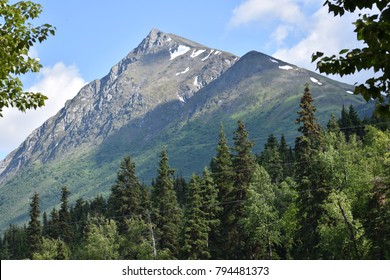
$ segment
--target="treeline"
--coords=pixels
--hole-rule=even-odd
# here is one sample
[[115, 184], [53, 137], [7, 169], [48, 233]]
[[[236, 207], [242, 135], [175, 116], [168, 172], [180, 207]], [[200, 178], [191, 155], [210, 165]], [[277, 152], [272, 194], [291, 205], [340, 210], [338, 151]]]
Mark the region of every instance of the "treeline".
[[325, 130], [319, 125], [315, 115], [316, 109], [308, 87], [306, 86], [296, 121], [300, 134], [295, 140], [294, 148], [288, 145], [283, 134], [279, 141], [273, 134], [269, 136], [262, 152], [256, 156], [252, 152], [253, 144], [243, 122], [239, 121], [233, 137], [233, 146], [229, 147], [222, 125], [215, 155], [201, 174], [193, 174], [190, 181], [175, 175], [175, 171], [169, 165], [167, 151], [162, 149], [156, 177], [150, 186], [143, 185], [137, 177], [135, 164], [129, 156], [124, 157], [108, 198], [99, 196], [89, 202], [79, 198], [72, 207], [68, 202], [69, 192], [66, 187], [62, 187], [60, 208], [41, 215], [38, 194], [33, 195], [30, 206], [30, 222], [23, 227], [11, 225], [0, 241], [1, 259], [241, 259], [390, 259], [390, 140], [389, 123], [378, 119], [361, 120], [353, 107], [343, 108], [339, 120], [332, 114]]

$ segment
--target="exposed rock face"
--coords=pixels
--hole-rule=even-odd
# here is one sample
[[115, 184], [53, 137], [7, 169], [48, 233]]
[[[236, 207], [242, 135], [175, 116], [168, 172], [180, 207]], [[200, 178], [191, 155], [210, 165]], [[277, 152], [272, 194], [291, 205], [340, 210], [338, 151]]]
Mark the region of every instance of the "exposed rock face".
[[143, 41], [123, 59], [111, 69], [108, 75], [101, 79], [92, 82], [82, 88], [76, 97], [66, 103], [65, 107], [36, 130], [13, 152], [0, 164], [0, 183], [5, 181], [11, 177], [19, 170], [37, 160], [43, 163], [99, 144], [108, 136], [132, 120], [138, 119], [141, 126], [144, 115], [160, 104], [179, 99], [183, 104], [199, 90], [217, 78], [237, 61], [238, 57], [231, 54], [211, 49], [191, 41], [172, 34], [166, 34], [154, 28]]

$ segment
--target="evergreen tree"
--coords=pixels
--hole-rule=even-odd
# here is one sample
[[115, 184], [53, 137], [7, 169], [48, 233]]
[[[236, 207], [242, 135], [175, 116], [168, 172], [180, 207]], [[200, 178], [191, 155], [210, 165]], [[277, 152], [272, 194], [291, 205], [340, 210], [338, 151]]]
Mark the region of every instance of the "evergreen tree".
[[300, 102], [300, 106], [301, 110], [298, 113], [298, 117], [295, 122], [300, 125], [298, 130], [303, 135], [296, 137], [295, 148], [297, 155], [297, 160], [305, 160], [304, 154], [305, 156], [308, 150], [314, 151], [319, 149], [321, 141], [321, 126], [317, 123], [317, 119], [315, 114], [316, 110], [312, 96], [309, 89], [308, 84], [306, 84], [304, 92]]
[[259, 158], [259, 164], [263, 166], [267, 171], [271, 178], [273, 182], [278, 183], [282, 181], [283, 175], [283, 169], [282, 160], [280, 155], [279, 144], [276, 138], [273, 134], [270, 134], [266, 143], [264, 149]]
[[74, 240], [74, 244], [79, 245], [83, 237], [84, 231], [85, 228], [88, 215], [90, 213], [89, 204], [81, 198], [77, 200], [73, 208], [72, 207], [70, 211], [71, 219], [72, 229]]
[[247, 138], [249, 134], [245, 127], [244, 123], [240, 119], [237, 124], [237, 128], [234, 134], [233, 141], [234, 139], [233, 156], [233, 167], [235, 175], [234, 178], [234, 185], [235, 189], [236, 199], [245, 199], [246, 195], [245, 188], [249, 183], [255, 167], [255, 158], [251, 150], [254, 145], [254, 143]]
[[220, 221], [220, 224], [216, 231], [211, 233], [210, 240], [210, 248], [214, 259], [225, 258], [226, 256], [226, 252], [233, 242], [233, 236], [232, 236], [234, 225], [233, 207], [234, 195], [233, 189], [234, 177], [234, 173], [232, 159], [226, 137], [224, 131], [223, 125], [220, 126], [219, 139], [216, 149], [216, 155], [212, 160], [210, 166], [214, 183], [217, 190], [217, 200], [222, 208], [218, 214], [216, 219]]
[[28, 238], [27, 229], [24, 225], [24, 227], [19, 227], [15, 225], [10, 225], [9, 227], [4, 234], [4, 242], [8, 242], [9, 250], [8, 257], [13, 260], [19, 260], [26, 259], [30, 257], [30, 248]]
[[350, 118], [350, 115], [344, 105], [343, 105], [341, 113], [341, 118], [340, 116], [339, 122], [340, 132], [341, 130], [344, 134], [347, 141], [349, 141], [353, 126], [352, 122]]
[[168, 250], [169, 254], [171, 258], [177, 258], [179, 249], [178, 244], [178, 237], [179, 237], [182, 214], [179, 206], [174, 188], [174, 177], [173, 179], [174, 170], [169, 167], [168, 160], [168, 156], [165, 147], [161, 153], [157, 177], [153, 186], [152, 187], [152, 198], [153, 222], [156, 227], [155, 234], [156, 232], [157, 248], [162, 251]]
[[30, 220], [28, 224], [27, 231], [30, 248], [30, 257], [32, 257], [32, 254], [39, 252], [42, 248], [42, 227], [41, 223], [39, 219], [40, 217], [39, 196], [36, 192], [32, 198], [32, 200], [30, 204]]
[[54, 207], [50, 213], [50, 218], [47, 224], [47, 235], [53, 239], [57, 240], [60, 236], [61, 228], [60, 229], [59, 215], [57, 210], [56, 209]]
[[175, 191], [177, 195], [177, 199], [179, 203], [179, 205], [183, 208], [186, 203], [185, 198], [186, 200], [187, 192], [187, 184], [183, 176], [177, 176], [175, 180], [174, 187]]
[[332, 113], [331, 112], [331, 116], [327, 124], [327, 131], [330, 132], [336, 133], [340, 131], [340, 128], [337, 120], [334, 114]]
[[97, 195], [93, 200], [88, 203], [88, 205], [85, 210], [89, 212], [89, 214], [96, 217], [99, 216], [103, 216], [107, 215], [108, 205], [108, 204], [105, 198], [100, 194], [101, 195]]
[[321, 171], [317, 163], [317, 155], [320, 148], [322, 138], [321, 133], [321, 128], [317, 121], [315, 114], [316, 108], [313, 103], [313, 99], [310, 92], [307, 83], [300, 104], [301, 109], [298, 113], [298, 117], [296, 123], [300, 125], [298, 131], [303, 134], [296, 138], [295, 144], [296, 164], [296, 177], [298, 184], [298, 198], [297, 202], [299, 222], [299, 228], [297, 234], [298, 238], [296, 256], [301, 259], [312, 258], [318, 258], [318, 253], [317, 246], [319, 242], [319, 236], [317, 230], [318, 221], [322, 214], [321, 205], [325, 197], [324, 189], [322, 185]]
[[243, 233], [243, 229], [240, 224], [240, 222], [244, 217], [243, 205], [247, 198], [249, 186], [256, 166], [255, 158], [251, 150], [254, 144], [248, 138], [248, 133], [243, 122], [238, 120], [238, 125], [233, 138], [234, 142], [233, 153], [233, 167], [235, 175], [234, 178], [234, 188], [233, 192], [234, 196], [232, 203], [232, 209], [233, 223], [229, 225], [228, 233], [232, 238], [232, 242], [230, 246], [232, 246], [227, 253], [229, 258], [236, 259], [241, 259], [246, 255], [245, 248], [246, 241]]
[[364, 127], [362, 122], [358, 115], [357, 111], [355, 109], [352, 104], [349, 107], [349, 118], [351, 122], [351, 133], [356, 134], [362, 141], [364, 134]]
[[283, 172], [283, 178], [290, 177], [294, 175], [294, 154], [292, 149], [287, 143], [284, 135], [283, 133], [280, 140], [279, 151], [280, 157], [282, 162]]
[[233, 199], [232, 193], [233, 191], [233, 187], [234, 173], [232, 159], [226, 137], [225, 135], [223, 126], [221, 125], [219, 136], [219, 141], [216, 150], [217, 154], [212, 160], [210, 166], [214, 182], [218, 190], [218, 200], [223, 203], [223, 202], [227, 202]]
[[145, 211], [142, 207], [142, 186], [139, 182], [137, 177], [135, 173], [135, 165], [129, 156], [126, 156], [121, 163], [120, 168], [117, 174], [117, 179], [115, 183], [111, 189], [110, 202], [111, 214], [118, 223], [119, 232], [122, 233], [126, 231], [126, 227], [127, 225], [126, 220], [143, 215]]
[[1, 247], [0, 256], [0, 260], [10, 260], [11, 258], [11, 251], [9, 246], [8, 241], [5, 237], [5, 235], [4, 234], [4, 239], [1, 240]]
[[181, 254], [184, 259], [207, 259], [211, 256], [208, 250], [208, 237], [209, 227], [206, 214], [202, 209], [202, 195], [199, 176], [193, 175], [188, 186], [188, 193], [187, 202], [184, 215], [183, 235], [182, 239]]
[[205, 168], [202, 174], [202, 178], [200, 180], [200, 184], [202, 201], [202, 205], [201, 209], [206, 215], [206, 219], [211, 232], [215, 232], [219, 228], [221, 221], [219, 220], [219, 216], [222, 210], [222, 208], [218, 199], [218, 190], [215, 184], [210, 171], [208, 168]]
[[42, 226], [42, 236], [46, 236], [48, 235], [47, 231], [48, 229], [48, 225], [49, 221], [48, 220], [47, 214], [45, 211], [42, 216], [43, 225]]
[[70, 244], [73, 240], [73, 235], [71, 223], [71, 219], [69, 205], [68, 201], [70, 193], [67, 187], [65, 185], [61, 190], [61, 204], [60, 209], [58, 213], [59, 223], [58, 225], [60, 230], [59, 235], [60, 239], [64, 241], [66, 244]]

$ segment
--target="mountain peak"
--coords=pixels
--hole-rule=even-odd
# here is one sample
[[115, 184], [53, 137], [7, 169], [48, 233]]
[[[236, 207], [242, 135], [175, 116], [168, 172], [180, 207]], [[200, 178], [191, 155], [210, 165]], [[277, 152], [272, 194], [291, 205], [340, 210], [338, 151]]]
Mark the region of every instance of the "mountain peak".
[[137, 51], [145, 53], [152, 51], [162, 46], [167, 44], [171, 40], [168, 34], [165, 33], [155, 28], [153, 28], [149, 33], [147, 36], [140, 44], [137, 48]]

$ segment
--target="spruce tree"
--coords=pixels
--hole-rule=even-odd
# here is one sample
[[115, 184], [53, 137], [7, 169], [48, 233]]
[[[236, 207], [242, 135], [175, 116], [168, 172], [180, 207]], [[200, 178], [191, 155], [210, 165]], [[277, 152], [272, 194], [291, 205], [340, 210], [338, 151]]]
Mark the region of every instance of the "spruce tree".
[[176, 177], [174, 185], [174, 188], [177, 195], [177, 199], [179, 203], [180, 207], [182, 207], [183, 208], [186, 202], [185, 200], [187, 195], [187, 184], [184, 178], [181, 175]]
[[68, 199], [69, 199], [70, 192], [66, 186], [64, 186], [61, 190], [61, 204], [60, 209], [58, 213], [59, 221], [59, 228], [60, 230], [59, 235], [60, 239], [64, 241], [67, 244], [71, 244], [73, 240], [73, 235], [71, 223], [71, 219], [69, 205]]
[[360, 138], [358, 139], [363, 140], [364, 132], [364, 127], [361, 120], [358, 115], [357, 111], [355, 109], [352, 104], [349, 107], [349, 113], [348, 111], [349, 118], [351, 122], [351, 133], [355, 134]]
[[135, 172], [135, 164], [129, 156], [125, 156], [120, 165], [120, 169], [117, 174], [117, 179], [115, 183], [111, 188], [110, 203], [110, 213], [118, 223], [118, 228], [120, 233], [124, 233], [126, 230], [127, 224], [126, 220], [135, 217], [142, 216], [145, 212], [142, 206], [142, 186], [139, 182]]
[[[302, 135], [297, 137], [295, 144], [295, 149], [297, 153], [297, 157], [301, 157], [305, 155], [308, 149], [312, 151], [317, 150], [320, 146], [322, 136], [320, 135], [322, 134], [320, 125], [317, 123], [317, 119], [315, 114], [316, 110], [314, 103], [314, 101], [309, 89], [308, 84], [306, 84], [304, 92], [299, 105], [301, 109], [298, 113], [298, 117], [295, 123], [300, 125], [298, 130]], [[306, 158], [299, 158], [300, 160]]]
[[233, 191], [234, 197], [232, 202], [232, 211], [233, 221], [229, 226], [228, 230], [227, 230], [232, 238], [232, 243], [227, 246], [231, 246], [227, 253], [228, 257], [232, 259], [241, 259], [246, 255], [245, 248], [246, 241], [243, 232], [244, 229], [239, 225], [244, 216], [243, 204], [247, 199], [249, 187], [256, 166], [255, 157], [251, 150], [254, 144], [254, 143], [247, 138], [249, 134], [245, 127], [244, 123], [242, 121], [238, 121], [237, 128], [234, 134], [233, 141], [234, 139], [233, 156], [233, 167], [235, 175], [234, 178], [234, 187]]
[[157, 177], [152, 188], [152, 199], [153, 221], [156, 227], [155, 234], [156, 232], [157, 248], [162, 251], [167, 250], [169, 253], [171, 258], [177, 258], [179, 249], [178, 245], [181, 221], [182, 215], [180, 207], [177, 200], [176, 194], [174, 190], [174, 177], [173, 179], [174, 170], [169, 167], [168, 160], [168, 156], [165, 147], [161, 153]]
[[208, 240], [209, 226], [206, 213], [202, 208], [202, 194], [200, 182], [200, 177], [193, 175], [188, 186], [188, 192], [187, 203], [185, 208], [181, 250], [181, 254], [184, 259], [207, 259], [211, 257], [208, 247]]
[[10, 225], [9, 227], [4, 234], [4, 242], [7, 242], [9, 247], [9, 253], [8, 255], [10, 259], [15, 260], [19, 260], [26, 259], [30, 257], [30, 249], [27, 230], [26, 226], [22, 227], [19, 227], [15, 225]]
[[268, 173], [271, 177], [272, 182], [279, 183], [283, 178], [283, 168], [282, 161], [280, 153], [279, 144], [276, 138], [273, 134], [270, 134], [266, 143], [264, 149], [259, 158], [259, 163], [266, 169]]
[[10, 260], [11, 258], [10, 248], [8, 242], [7, 238], [6, 240], [6, 235], [4, 235], [4, 239], [1, 242], [2, 246], [1, 247], [0, 256], [0, 260]]
[[283, 172], [283, 176], [284, 178], [293, 176], [294, 172], [294, 164], [293, 166], [294, 160], [294, 154], [292, 149], [287, 143], [284, 135], [283, 133], [280, 140], [279, 151], [280, 157], [282, 162]]
[[202, 207], [201, 209], [205, 212], [208, 225], [210, 227], [210, 231], [215, 232], [220, 224], [219, 215], [222, 210], [222, 208], [218, 199], [218, 189], [217, 189], [209, 169], [205, 168], [202, 174], [202, 178], [200, 180], [201, 193], [202, 201]]
[[35, 193], [32, 198], [32, 200], [30, 204], [30, 221], [29, 221], [27, 229], [28, 239], [30, 247], [30, 258], [35, 253], [39, 252], [42, 248], [42, 226], [40, 220], [39, 194]]
[[347, 141], [349, 141], [350, 137], [350, 136], [352, 133], [352, 122], [350, 118], [350, 116], [346, 109], [344, 105], [343, 105], [341, 113], [341, 118], [340, 116], [339, 123], [340, 131], [342, 131], [343, 132], [345, 136]]
[[76, 199], [76, 204], [74, 206], [70, 211], [71, 219], [72, 229], [74, 236], [74, 243], [75, 245], [79, 245], [83, 237], [84, 232], [88, 215], [90, 214], [89, 207], [89, 203], [88, 203], [81, 198], [77, 200]]
[[217, 200], [222, 209], [218, 214], [217, 218], [220, 222], [220, 224], [215, 232], [212, 232], [210, 242], [211, 251], [214, 259], [227, 258], [226, 253], [233, 242], [233, 230], [229, 230], [234, 228], [233, 204], [234, 198], [233, 186], [234, 180], [234, 173], [232, 159], [225, 134], [223, 125], [220, 126], [219, 139], [216, 149], [216, 155], [212, 160], [210, 166], [214, 183], [217, 190]]
[[58, 239], [60, 236], [61, 229], [60, 227], [58, 210], [57, 212], [56, 208], [53, 208], [51, 212], [50, 213], [50, 218], [47, 224], [47, 235], [53, 239]]
[[218, 198], [218, 189], [213, 179], [211, 171], [206, 167], [203, 172], [202, 177], [200, 182], [201, 186], [202, 204], [201, 210], [206, 213], [206, 218], [209, 230], [208, 233], [208, 247], [212, 258], [216, 258], [218, 254], [217, 253], [221, 248], [222, 244], [220, 244], [221, 238], [219, 232], [221, 228], [222, 221], [220, 219], [223, 209]]
[[234, 184], [236, 197], [234, 198], [244, 200], [246, 197], [246, 193], [245, 189], [251, 180], [252, 175], [254, 171], [255, 165], [255, 158], [251, 150], [254, 145], [254, 143], [248, 139], [249, 134], [245, 127], [244, 123], [240, 119], [237, 124], [237, 128], [234, 134], [233, 141], [234, 139], [233, 156], [233, 167], [235, 175], [234, 178]]
[[47, 214], [45, 211], [42, 216], [43, 225], [42, 226], [42, 234], [43, 236], [47, 236], [48, 234], [48, 225], [49, 221], [48, 220]]
[[317, 246], [319, 242], [319, 236], [317, 230], [318, 221], [322, 214], [321, 205], [325, 197], [324, 188], [322, 187], [323, 181], [321, 177], [321, 170], [317, 163], [316, 158], [320, 148], [321, 142], [321, 128], [317, 121], [315, 114], [316, 110], [312, 97], [307, 84], [302, 98], [300, 104], [301, 109], [298, 113], [298, 117], [296, 123], [300, 125], [298, 129], [302, 134], [296, 138], [295, 144], [296, 162], [296, 179], [299, 185], [297, 202], [299, 222], [300, 228], [298, 228], [296, 257], [303, 259], [310, 258], [319, 258], [318, 253]]

